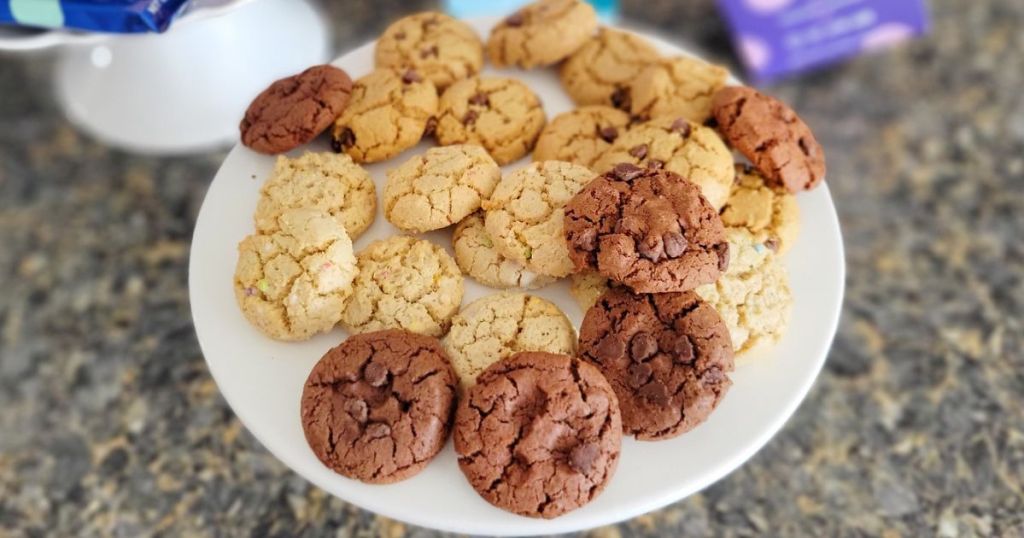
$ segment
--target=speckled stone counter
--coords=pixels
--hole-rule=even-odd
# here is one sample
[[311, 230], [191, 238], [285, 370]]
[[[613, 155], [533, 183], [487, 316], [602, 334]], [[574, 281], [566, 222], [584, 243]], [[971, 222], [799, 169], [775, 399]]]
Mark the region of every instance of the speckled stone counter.
[[[806, 401], [777, 437], [743, 467], [698, 495], [634, 520], [591, 532], [592, 536], [1024, 536], [1024, 167], [1024, 4], [1018, 0], [976, 1], [933, 1], [934, 32], [924, 41], [771, 87], [804, 115], [827, 150], [831, 187], [843, 226], [848, 266], [847, 296], [840, 329], [825, 370]], [[49, 57], [0, 57], [0, 476], [0, 536], [146, 535], [359, 536], [436, 536], [432, 531], [407, 526], [361, 511], [312, 487], [270, 456], [233, 416], [207, 372], [193, 333], [186, 286], [189, 238], [204, 193], [224, 153], [184, 158], [139, 157], [111, 150], [72, 129], [49, 97]], [[625, 1], [628, 15], [688, 40], [719, 60], [732, 62], [726, 35], [711, 1]], [[369, 38], [399, 12], [416, 9], [415, 2], [330, 2], [340, 50]]]

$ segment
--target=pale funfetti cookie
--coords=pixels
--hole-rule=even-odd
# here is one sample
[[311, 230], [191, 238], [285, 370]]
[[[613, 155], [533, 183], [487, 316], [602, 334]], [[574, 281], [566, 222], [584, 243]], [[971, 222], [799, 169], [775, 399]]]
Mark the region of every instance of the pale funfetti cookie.
[[627, 32], [602, 27], [598, 33], [567, 59], [560, 68], [560, 79], [567, 92], [578, 105], [604, 105], [626, 110], [630, 109], [629, 86], [646, 66], [660, 57], [656, 50], [645, 39]]
[[745, 353], [753, 349], [772, 345], [780, 339], [787, 328], [792, 308], [792, 298], [786, 271], [777, 255], [754, 238], [745, 228], [727, 228], [731, 259], [728, 269], [717, 282], [699, 287], [695, 291], [718, 311], [728, 327], [736, 354]]
[[522, 263], [533, 272], [553, 277], [565, 277], [574, 271], [563, 235], [564, 205], [596, 176], [588, 168], [560, 161], [546, 161], [529, 165], [505, 176], [495, 189], [490, 199], [484, 203], [486, 231], [502, 255]]
[[441, 91], [455, 81], [474, 75], [479, 72], [483, 64], [483, 44], [475, 31], [464, 23], [445, 14], [431, 11], [413, 14], [402, 18], [390, 25], [378, 39], [375, 51], [376, 66], [394, 68], [401, 72], [411, 68], [430, 81]]
[[481, 201], [490, 196], [501, 175], [500, 168], [482, 147], [472, 145], [455, 145], [434, 148], [414, 157], [397, 168], [388, 171], [383, 195], [384, 215], [391, 223], [404, 230], [417, 233], [443, 228], [459, 221], [480, 208]]
[[782, 187], [776, 186], [769, 186], [765, 179], [752, 167], [736, 165], [736, 180], [729, 198], [721, 213], [722, 223], [729, 227], [742, 227], [750, 231], [755, 240], [781, 255], [788, 251], [795, 241], [799, 233], [800, 221], [798, 204], [795, 196]]
[[282, 212], [277, 218], [276, 232], [266, 234], [257, 233], [246, 237], [238, 246], [238, 258], [234, 279], [234, 288], [237, 301], [245, 317], [266, 335], [279, 340], [294, 341], [307, 339], [317, 333], [331, 330], [341, 317], [345, 302], [352, 292], [352, 285], [357, 269], [350, 239], [339, 221], [329, 214], [313, 209], [294, 209]]
[[374, 184], [367, 171], [343, 154], [309, 152], [297, 158], [279, 156], [270, 177], [261, 188], [261, 194], [254, 217], [256, 230], [266, 233], [276, 231], [280, 214], [288, 209], [315, 208], [334, 216], [344, 227], [351, 239], [358, 238], [371, 224], [376, 214], [376, 198]]
[[553, 281], [551, 277], [540, 275], [526, 268], [523, 264], [500, 254], [485, 229], [483, 213], [477, 212], [465, 218], [454, 229], [452, 239], [455, 259], [461, 271], [483, 285], [500, 289], [513, 288], [532, 289], [541, 287]]
[[538, 297], [521, 293], [504, 292], [483, 297], [469, 304], [453, 318], [451, 329], [443, 343], [450, 360], [464, 388], [472, 387], [478, 374], [492, 364], [513, 354], [523, 351], [538, 351], [574, 355], [576, 348], [576, 332], [568, 318], [553, 303]]
[[579, 108], [556, 116], [542, 131], [536, 145], [532, 156], [534, 161], [559, 160], [581, 165], [591, 168], [600, 157], [610, 149], [611, 145], [626, 129], [631, 120], [627, 113], [607, 106], [593, 105]]
[[572, 274], [570, 284], [570, 291], [580, 308], [584, 313], [596, 303], [598, 298], [609, 288], [609, 284], [608, 279], [596, 271], [592, 270], [585, 270], [580, 272]]
[[475, 77], [459, 81], [452, 85], [441, 96], [435, 135], [440, 145], [465, 144], [475, 144], [484, 147], [500, 166], [519, 159], [531, 150], [547, 119], [540, 100], [532, 90], [520, 81], [508, 78], [484, 77]]
[[595, 164], [595, 171], [601, 173], [609, 171], [617, 164], [624, 162], [647, 168], [662, 168], [680, 175], [699, 186], [702, 194], [717, 211], [725, 204], [734, 180], [734, 162], [731, 153], [724, 143], [712, 129], [694, 123], [682, 118], [663, 117], [632, 127], [617, 139], [610, 150]]
[[523, 7], [503, 20], [493, 28], [487, 42], [487, 52], [491, 63], [498, 67], [516, 66], [526, 68], [551, 65], [560, 61], [579, 49], [593, 34], [597, 26], [597, 18], [593, 7], [581, 0], [538, 0]]
[[350, 102], [335, 122], [332, 132], [332, 145], [336, 152], [345, 152], [358, 162], [375, 162], [387, 159], [417, 144], [425, 133], [430, 119], [437, 113], [438, 99], [436, 86], [413, 69], [402, 71], [381, 68], [355, 81]]
[[464, 288], [462, 275], [454, 261], [442, 248], [427, 241], [405, 236], [396, 236], [373, 242], [357, 255], [359, 274], [353, 284], [353, 293], [341, 317], [341, 325], [352, 333], [361, 333], [389, 328], [398, 328], [435, 337], [443, 335], [447, 330], [452, 316], [457, 312], [462, 300]]
[[630, 86], [631, 112], [633, 116], [648, 119], [668, 116], [675, 117], [683, 117], [693, 122], [702, 123], [711, 117], [711, 98], [715, 91], [724, 87], [728, 74], [724, 68], [687, 56], [681, 56], [654, 62], [644, 69]]

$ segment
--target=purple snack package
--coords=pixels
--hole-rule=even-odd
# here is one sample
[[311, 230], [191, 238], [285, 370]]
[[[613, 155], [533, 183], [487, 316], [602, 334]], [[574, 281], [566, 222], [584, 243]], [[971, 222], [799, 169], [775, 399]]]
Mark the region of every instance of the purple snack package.
[[728, 20], [734, 45], [752, 79], [763, 82], [891, 45], [928, 31], [928, 19], [924, 0], [718, 0], [719, 7]]
[[164, 32], [176, 16], [189, 4], [190, 0], [0, 0], [0, 24], [10, 24], [38, 28], [67, 28], [86, 31], [120, 33]]

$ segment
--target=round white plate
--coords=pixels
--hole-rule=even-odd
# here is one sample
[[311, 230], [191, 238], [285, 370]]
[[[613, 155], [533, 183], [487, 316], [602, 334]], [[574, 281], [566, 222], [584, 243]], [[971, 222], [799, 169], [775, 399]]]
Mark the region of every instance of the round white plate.
[[[201, 348], [220, 390], [246, 427], [280, 460], [316, 485], [349, 502], [391, 518], [426, 527], [469, 534], [519, 535], [569, 532], [620, 521], [670, 504], [715, 482], [747, 460], [777, 432], [805, 396], [825, 360], [837, 326], [844, 286], [843, 250], [837, 217], [826, 185], [798, 196], [803, 224], [800, 237], [786, 258], [795, 302], [789, 332], [775, 348], [743, 360], [732, 377], [734, 385], [710, 420], [685, 435], [663, 442], [641, 442], [624, 438], [619, 468], [605, 491], [589, 505], [551, 521], [517, 516], [491, 506], [474, 492], [459, 470], [451, 442], [421, 474], [394, 485], [366, 485], [335, 474], [319, 462], [305, 442], [299, 418], [300, 393], [309, 371], [324, 352], [346, 338], [341, 328], [301, 343], [280, 343], [265, 337], [247, 322], [236, 305], [232, 285], [237, 243], [254, 230], [252, 220], [260, 188], [275, 160], [238, 145], [232, 150], [212, 182], [199, 216], [192, 244], [189, 285], [193, 317]], [[542, 99], [548, 118], [573, 108], [552, 69], [502, 72], [525, 81]], [[352, 51], [335, 62], [356, 78], [373, 69], [373, 43]], [[533, 293], [555, 301], [578, 326], [583, 314], [568, 293], [567, 283], [561, 282]], [[426, 142], [398, 157], [368, 167], [381, 193], [387, 170], [430, 147]], [[400, 233], [379, 214], [372, 226], [356, 243], [357, 251], [372, 241]], [[464, 304], [495, 291], [467, 279]], [[450, 250], [450, 229], [423, 235]], [[664, 54], [686, 54], [675, 45], [651, 37]], [[329, 150], [324, 137], [295, 153]], [[495, 19], [470, 21], [483, 36]], [[526, 159], [505, 167], [505, 171], [526, 165]]]

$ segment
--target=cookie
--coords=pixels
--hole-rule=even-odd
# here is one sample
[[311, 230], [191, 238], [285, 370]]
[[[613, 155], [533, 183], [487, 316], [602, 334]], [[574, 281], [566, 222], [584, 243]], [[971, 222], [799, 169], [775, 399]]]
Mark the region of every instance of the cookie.
[[720, 131], [728, 143], [746, 157], [772, 183], [794, 192], [813, 189], [824, 179], [826, 171], [824, 152], [808, 126], [796, 114], [792, 109], [780, 101], [748, 87], [727, 87], [716, 92], [712, 101], [712, 111]]
[[462, 276], [454, 261], [442, 248], [428, 241], [405, 236], [397, 236], [373, 242], [356, 256], [359, 273], [353, 284], [353, 293], [341, 317], [341, 325], [351, 333], [361, 333], [390, 328], [398, 328], [430, 336], [441, 336], [446, 332], [462, 301], [464, 286]]
[[475, 31], [466, 24], [443, 13], [430, 11], [409, 15], [393, 23], [385, 30], [377, 41], [375, 51], [375, 62], [377, 68], [392, 68], [402, 72], [412, 69], [434, 84], [440, 92], [455, 81], [477, 74], [483, 65], [483, 45]]
[[728, 75], [727, 69], [687, 56], [680, 56], [651, 63], [637, 77], [630, 86], [630, 111], [633, 116], [646, 119], [662, 117], [682, 117], [693, 122], [702, 124], [711, 117], [711, 99], [714, 93], [725, 85]]
[[614, 474], [619, 459], [622, 431], [620, 413], [614, 392], [602, 375], [591, 365], [568, 356], [539, 352], [523, 352], [492, 365], [477, 378], [477, 382], [460, 402], [456, 414], [453, 437], [460, 468], [473, 488], [486, 500], [497, 507], [523, 516], [553, 518], [584, 505], [599, 495]]
[[741, 227], [747, 229], [752, 235], [755, 241], [763, 244], [781, 255], [788, 251], [798, 236], [800, 222], [798, 205], [795, 196], [781, 187], [768, 185], [766, 180], [751, 167], [744, 165], [736, 165], [736, 178], [729, 199], [720, 212], [723, 223], [726, 227]]
[[567, 59], [560, 68], [560, 78], [564, 88], [577, 105], [603, 105], [630, 111], [629, 86], [646, 66], [661, 57], [652, 45], [643, 38], [627, 32], [602, 27], [598, 33]]
[[693, 292], [636, 295], [622, 288], [611, 288], [586, 313], [580, 329], [580, 358], [597, 366], [614, 389], [621, 409], [624, 433], [640, 440], [660, 440], [678, 436], [705, 421], [724, 396], [732, 383], [727, 374], [734, 369], [734, 359], [727, 327], [716, 311]]
[[625, 162], [645, 167], [662, 168], [680, 175], [698, 185], [702, 193], [716, 210], [725, 204], [734, 180], [734, 163], [731, 152], [712, 129], [690, 122], [683, 118], [662, 117], [633, 127], [620, 136], [594, 167], [598, 173], [608, 172], [618, 163]]
[[518, 159], [530, 151], [544, 125], [546, 118], [539, 98], [523, 83], [514, 79], [490, 77], [475, 77], [455, 82], [441, 96], [435, 135], [440, 145], [465, 144], [475, 144], [484, 147], [500, 166]]
[[542, 298], [521, 293], [506, 292], [485, 296], [469, 304], [453, 318], [451, 328], [443, 343], [451, 362], [463, 388], [472, 386], [481, 372], [490, 365], [515, 353], [527, 351], [540, 351], [570, 355], [574, 355], [576, 350], [576, 331], [566, 315], [552, 303]]
[[609, 288], [609, 284], [608, 279], [596, 271], [588, 269], [586, 270], [572, 274], [570, 278], [570, 292], [573, 297], [582, 311], [585, 312], [596, 303], [597, 299]]
[[245, 317], [264, 334], [278, 340], [295, 341], [307, 339], [317, 333], [331, 330], [340, 319], [346, 299], [351, 295], [357, 268], [351, 242], [341, 223], [329, 214], [309, 208], [283, 211], [278, 217], [274, 233], [256, 233], [245, 238], [238, 246], [238, 258], [234, 278], [234, 288], [237, 301]]
[[538, 274], [526, 268], [523, 264], [500, 254], [485, 229], [483, 213], [478, 212], [467, 217], [454, 228], [452, 240], [455, 260], [462, 272], [483, 285], [498, 289], [513, 288], [532, 289], [541, 287], [553, 281], [553, 278]]
[[437, 112], [438, 102], [437, 90], [432, 83], [413, 70], [398, 71], [391, 69], [378, 69], [355, 81], [351, 101], [334, 125], [332, 133], [332, 147], [337, 152], [344, 152], [360, 163], [376, 162], [387, 159], [417, 144], [427, 130], [428, 124]]
[[547, 161], [528, 165], [505, 176], [494, 190], [490, 199], [484, 202], [486, 231], [498, 252], [508, 258], [521, 262], [530, 270], [551, 277], [563, 277], [573, 272], [573, 265], [563, 238], [563, 206], [595, 176], [590, 170], [581, 166], [559, 161]]
[[305, 383], [301, 398], [301, 421], [306, 440], [317, 458], [336, 473], [364, 482], [380, 484], [398, 482], [419, 473], [445, 445], [450, 429], [455, 408], [456, 377], [439, 342], [433, 338], [399, 330], [393, 329], [352, 336], [326, 353], [314, 366]]
[[564, 231], [570, 257], [577, 270], [592, 268], [612, 280], [625, 284], [637, 292], [658, 293], [685, 291], [716, 280], [729, 264], [729, 252], [721, 219], [694, 184], [666, 170], [637, 167], [623, 162], [611, 172], [597, 178], [566, 204]]
[[256, 151], [267, 154], [283, 153], [309, 142], [327, 129], [346, 107], [352, 92], [352, 81], [344, 70], [328, 65], [317, 65], [309, 68], [299, 74], [277, 80], [255, 98], [248, 107], [239, 128], [243, 144]]
[[343, 154], [307, 152], [299, 158], [278, 157], [270, 177], [262, 187], [254, 218], [256, 229], [267, 234], [276, 230], [279, 215], [288, 209], [315, 208], [334, 216], [344, 227], [350, 238], [356, 239], [369, 227], [376, 215], [376, 193], [374, 184], [367, 171]]
[[778, 256], [746, 230], [742, 228], [727, 228], [727, 235], [733, 257], [728, 270], [714, 283], [695, 288], [696, 293], [717, 310], [728, 327], [734, 349], [738, 354], [773, 345], [781, 338], [787, 328], [791, 313], [793, 301], [786, 271]]
[[388, 171], [383, 195], [384, 213], [389, 222], [406, 231], [417, 233], [443, 228], [459, 221], [480, 208], [481, 201], [490, 196], [501, 175], [501, 169], [482, 147], [472, 145], [456, 145], [434, 148], [414, 157], [397, 168]]
[[497, 67], [517, 66], [526, 69], [554, 64], [564, 59], [582, 46], [593, 34], [597, 26], [597, 18], [593, 7], [581, 0], [538, 0], [523, 7], [500, 22], [492, 29], [486, 45], [489, 61]]
[[559, 115], [544, 127], [538, 139], [532, 155], [534, 161], [559, 160], [592, 168], [599, 158], [608, 151], [612, 144], [630, 123], [630, 116], [622, 111], [606, 106], [595, 105], [582, 107]]

